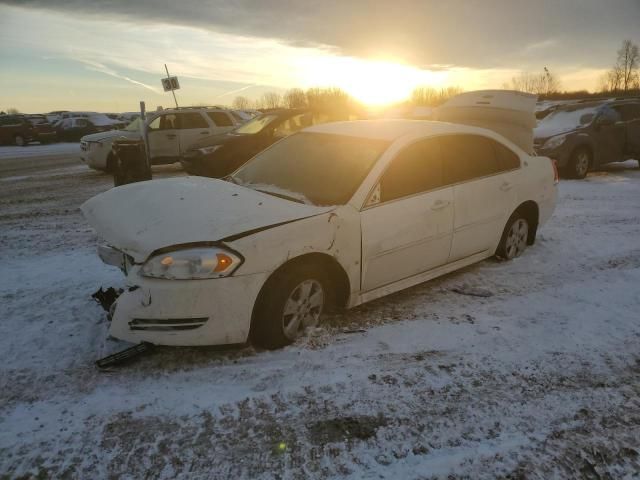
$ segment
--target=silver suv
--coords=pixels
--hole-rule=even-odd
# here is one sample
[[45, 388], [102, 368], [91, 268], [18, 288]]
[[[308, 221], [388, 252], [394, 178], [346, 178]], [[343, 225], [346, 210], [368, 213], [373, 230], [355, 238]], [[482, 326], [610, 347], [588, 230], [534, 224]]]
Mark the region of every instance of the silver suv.
[[[180, 108], [165, 109], [147, 114], [148, 137], [152, 164], [167, 164], [179, 161], [182, 155], [197, 141], [208, 136], [227, 132], [235, 128], [242, 123], [240, 119], [235, 117], [232, 111], [221, 107], [184, 107]], [[89, 167], [99, 170], [112, 171], [114, 164], [114, 159], [111, 150], [111, 145], [114, 140], [121, 137], [132, 138], [140, 138], [140, 120], [136, 120], [125, 129], [87, 135], [81, 139], [81, 158]]]

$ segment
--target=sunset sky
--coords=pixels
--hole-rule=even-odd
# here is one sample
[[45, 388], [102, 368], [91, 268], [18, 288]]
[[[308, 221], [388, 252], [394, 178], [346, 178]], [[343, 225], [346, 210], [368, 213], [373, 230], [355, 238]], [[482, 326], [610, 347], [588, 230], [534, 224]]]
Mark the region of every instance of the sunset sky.
[[139, 100], [145, 100], [150, 108], [172, 105], [172, 98], [161, 90], [160, 77], [164, 75], [164, 62], [180, 80], [182, 89], [176, 93], [181, 104], [230, 104], [237, 94], [254, 100], [266, 91], [282, 91], [291, 87], [338, 86], [365, 103], [381, 104], [405, 99], [415, 86], [458, 86], [464, 89], [498, 88], [521, 71], [539, 72], [545, 65], [560, 77], [562, 89], [595, 89], [599, 78], [614, 62], [617, 48], [625, 37], [640, 44], [640, 0], [564, 0], [542, 1], [501, 0], [397, 1], [229, 1], [108, 0], [97, 2], [74, 0], [0, 1], [0, 109], [14, 107], [29, 113], [63, 109], [110, 111], [136, 111]]

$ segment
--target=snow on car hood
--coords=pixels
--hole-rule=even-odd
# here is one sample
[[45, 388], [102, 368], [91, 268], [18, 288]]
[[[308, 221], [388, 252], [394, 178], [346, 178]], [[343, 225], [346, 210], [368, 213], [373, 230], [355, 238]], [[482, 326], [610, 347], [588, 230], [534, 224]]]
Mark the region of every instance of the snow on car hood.
[[110, 131], [103, 132], [87, 135], [82, 137], [81, 141], [98, 142], [107, 139], [119, 137], [134, 138], [140, 138], [140, 134], [138, 132], [121, 130], [108, 130]]
[[115, 188], [91, 198], [80, 207], [84, 216], [101, 237], [112, 246], [132, 256], [136, 262], [142, 262], [158, 249], [187, 243], [216, 241], [235, 235], [281, 223], [309, 217], [331, 211], [335, 207], [320, 207], [293, 202], [220, 180], [198, 177], [183, 177], [139, 182]]

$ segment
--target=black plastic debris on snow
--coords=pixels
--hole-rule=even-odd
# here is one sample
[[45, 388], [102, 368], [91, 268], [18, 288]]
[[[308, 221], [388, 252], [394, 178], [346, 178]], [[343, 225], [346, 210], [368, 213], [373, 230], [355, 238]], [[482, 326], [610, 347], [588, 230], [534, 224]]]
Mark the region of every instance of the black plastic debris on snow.
[[106, 312], [109, 312], [111, 307], [118, 297], [123, 293], [123, 289], [117, 289], [110, 287], [105, 290], [103, 290], [101, 286], [100, 289], [93, 293], [91, 296]]
[[151, 352], [155, 346], [152, 343], [143, 342], [100, 359], [95, 362], [96, 366], [101, 370], [104, 370], [110, 367], [121, 365], [141, 356], [142, 354]]

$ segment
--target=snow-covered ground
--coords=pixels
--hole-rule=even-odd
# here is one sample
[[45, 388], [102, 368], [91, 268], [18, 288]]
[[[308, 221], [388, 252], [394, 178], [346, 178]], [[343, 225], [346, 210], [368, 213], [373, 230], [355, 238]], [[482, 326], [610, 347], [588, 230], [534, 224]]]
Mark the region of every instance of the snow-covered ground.
[[9, 158], [26, 158], [53, 155], [60, 155], [64, 154], [69, 155], [76, 155], [78, 158], [80, 154], [80, 144], [76, 142], [77, 143], [64, 143], [42, 144], [30, 144], [24, 147], [12, 146], [0, 146], [0, 159]]
[[[0, 170], [0, 284], [0, 476], [52, 478], [354, 478], [634, 478], [640, 470], [640, 171], [632, 160], [581, 181], [561, 181], [558, 209], [531, 249], [511, 263], [488, 261], [331, 318], [314, 336], [278, 352], [257, 351], [252, 348], [162, 348], [132, 364], [106, 373], [95, 370], [93, 361], [115, 346], [105, 339], [106, 319], [89, 295], [100, 286], [121, 286], [121, 273], [101, 265], [94, 253], [96, 239], [77, 209], [83, 200], [110, 187], [110, 177], [71, 164], [39, 167], [36, 174]], [[490, 297], [471, 296], [455, 292], [480, 288]], [[168, 166], [155, 173], [160, 176], [181, 174]]]

